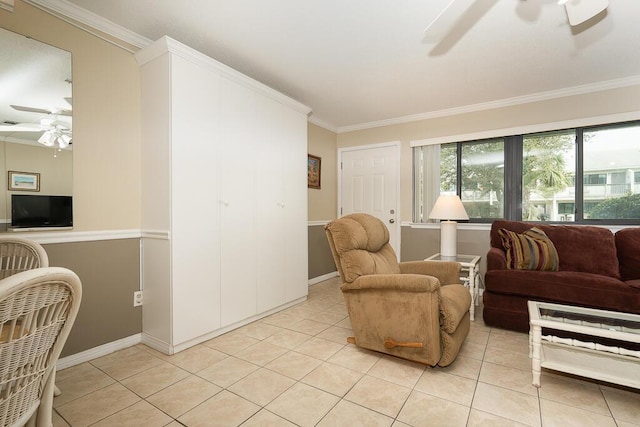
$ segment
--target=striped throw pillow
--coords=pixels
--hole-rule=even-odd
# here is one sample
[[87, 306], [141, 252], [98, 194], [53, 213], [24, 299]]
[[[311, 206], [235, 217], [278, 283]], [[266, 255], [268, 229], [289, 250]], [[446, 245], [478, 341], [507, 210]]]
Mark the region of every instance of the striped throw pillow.
[[544, 232], [538, 228], [534, 227], [521, 234], [501, 228], [498, 232], [500, 236], [506, 253], [507, 265], [509, 269], [531, 270], [554, 271], [559, 271], [559, 258], [555, 247], [552, 242]]

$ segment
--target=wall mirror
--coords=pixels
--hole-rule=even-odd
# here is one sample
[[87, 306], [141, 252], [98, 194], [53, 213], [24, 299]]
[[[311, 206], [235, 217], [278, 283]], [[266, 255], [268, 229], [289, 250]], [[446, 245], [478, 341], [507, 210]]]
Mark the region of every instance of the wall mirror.
[[0, 157], [0, 231], [57, 229], [72, 226], [72, 195], [73, 191], [72, 170], [72, 60], [71, 53], [13, 32], [0, 28]]

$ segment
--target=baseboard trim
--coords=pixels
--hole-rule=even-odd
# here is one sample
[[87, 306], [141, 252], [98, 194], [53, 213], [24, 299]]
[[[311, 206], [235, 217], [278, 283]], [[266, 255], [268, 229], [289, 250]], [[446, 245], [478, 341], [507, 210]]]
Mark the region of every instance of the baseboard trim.
[[147, 346], [162, 353], [169, 355], [172, 354], [172, 349], [170, 345], [166, 342], [158, 339], [148, 334], [142, 333], [142, 343]]
[[338, 276], [339, 275], [337, 271], [333, 271], [335, 272], [328, 273], [308, 280], [308, 285], [311, 286], [321, 282]]
[[115, 341], [78, 353], [59, 359], [56, 365], [56, 370], [60, 370], [74, 366], [107, 355], [116, 351], [124, 349], [133, 346], [142, 342], [142, 334], [137, 334]]
[[271, 315], [298, 304], [307, 300], [307, 295], [286, 303], [282, 305], [218, 329], [187, 341], [176, 345], [172, 345], [147, 334], [142, 334], [142, 343], [160, 352], [168, 355], [172, 355], [212, 339], [243, 326]]

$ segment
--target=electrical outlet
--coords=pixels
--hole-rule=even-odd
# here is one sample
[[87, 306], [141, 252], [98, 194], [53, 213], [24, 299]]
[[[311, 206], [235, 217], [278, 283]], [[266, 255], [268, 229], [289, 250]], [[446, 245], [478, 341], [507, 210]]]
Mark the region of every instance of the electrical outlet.
[[134, 291], [133, 304], [134, 307], [141, 306], [143, 305], [143, 292], [141, 291], [136, 291], [135, 293]]

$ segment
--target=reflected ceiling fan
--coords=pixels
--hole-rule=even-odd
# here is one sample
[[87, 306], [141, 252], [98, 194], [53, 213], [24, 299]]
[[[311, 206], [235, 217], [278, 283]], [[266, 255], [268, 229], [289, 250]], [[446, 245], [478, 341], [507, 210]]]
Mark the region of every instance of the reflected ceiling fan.
[[[41, 114], [46, 114], [46, 117], [41, 118], [38, 123], [20, 123], [13, 121], [6, 121], [0, 124], [0, 132], [43, 132], [37, 141], [43, 145], [62, 149], [67, 148], [72, 142], [72, 138], [71, 119], [64, 119], [58, 116], [72, 116], [72, 110], [63, 108], [48, 109], [16, 105], [9, 105], [15, 110], [25, 112]], [[64, 97], [65, 100], [71, 107], [72, 103], [72, 97]]]
[[[425, 40], [430, 41], [438, 41], [446, 35], [453, 27], [466, 20], [475, 19], [476, 21], [494, 5], [497, 1], [488, 2], [481, 0], [451, 0], [447, 6], [440, 13], [425, 29]], [[558, 0], [557, 5], [564, 5], [570, 26], [574, 27], [584, 23], [595, 17], [604, 11], [609, 5], [609, 0]], [[528, 0], [518, 0], [525, 2]]]
[[0, 132], [43, 132], [37, 141], [46, 146], [64, 149], [71, 145], [72, 141], [72, 134], [71, 123], [54, 116], [42, 118], [38, 123], [19, 123], [10, 121], [6, 121], [0, 124]]

